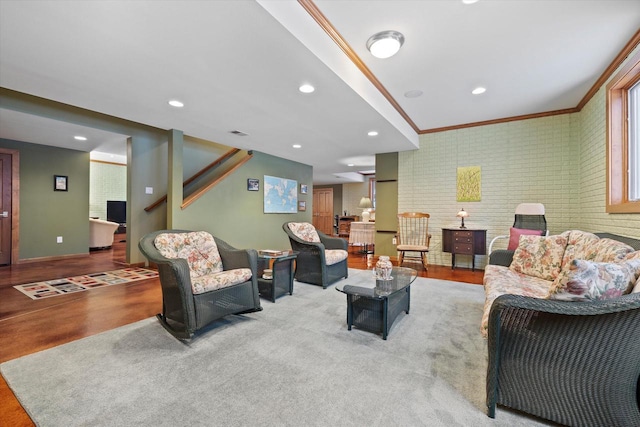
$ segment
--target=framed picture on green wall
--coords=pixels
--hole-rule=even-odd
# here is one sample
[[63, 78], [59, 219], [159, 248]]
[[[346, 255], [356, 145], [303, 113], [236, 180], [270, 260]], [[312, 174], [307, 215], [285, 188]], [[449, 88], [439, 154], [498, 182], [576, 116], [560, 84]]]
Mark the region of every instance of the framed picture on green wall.
[[297, 213], [298, 209], [298, 202], [297, 198], [298, 192], [298, 184], [296, 180], [289, 179], [264, 175], [263, 185], [264, 189], [264, 213]]
[[54, 191], [68, 191], [68, 176], [56, 175], [54, 175]]
[[259, 191], [259, 179], [253, 179], [249, 178], [247, 181], [247, 190], [250, 191]]

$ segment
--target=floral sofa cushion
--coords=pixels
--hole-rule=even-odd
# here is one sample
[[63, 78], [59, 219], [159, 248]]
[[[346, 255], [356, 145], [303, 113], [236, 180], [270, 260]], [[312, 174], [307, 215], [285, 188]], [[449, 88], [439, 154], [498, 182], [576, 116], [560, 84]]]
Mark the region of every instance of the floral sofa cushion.
[[547, 298], [556, 300], [571, 301], [582, 301], [614, 298], [630, 292], [640, 274], [640, 258], [617, 263], [605, 263], [582, 260], [572, 260], [569, 270], [564, 270], [554, 282], [550, 289]]
[[567, 239], [567, 244], [563, 256], [562, 265], [561, 270], [569, 270], [571, 262], [575, 259], [593, 260], [597, 254], [595, 250], [595, 244], [599, 241], [599, 237], [592, 233], [586, 232], [579, 230], [570, 230], [562, 233], [561, 235]]
[[619, 262], [625, 259], [627, 255], [634, 251], [632, 247], [624, 243], [608, 238], [602, 238], [595, 245], [596, 254], [593, 258], [593, 261], [606, 263], [615, 262]]
[[202, 231], [195, 232], [179, 233], [163, 233], [156, 236], [154, 243], [159, 252], [164, 256], [172, 259], [181, 258], [186, 259], [189, 266], [191, 279], [206, 275], [223, 271], [223, 265], [214, 238], [210, 233]]
[[513, 256], [513, 260], [509, 268], [515, 272], [539, 278], [545, 280], [553, 281], [558, 275], [560, 271], [562, 263], [564, 251], [567, 243], [567, 238], [563, 236], [559, 235], [544, 237], [546, 236], [522, 235], [520, 239], [518, 247], [515, 251]]
[[239, 268], [206, 275], [195, 278], [192, 278], [192, 290], [194, 294], [198, 294], [215, 290], [231, 286], [251, 280], [252, 276], [251, 268]]
[[155, 237], [154, 243], [159, 252], [167, 258], [174, 259], [180, 258], [186, 259], [188, 264], [193, 294], [199, 294], [245, 282], [251, 279], [252, 275], [251, 270], [246, 268], [223, 271], [223, 264], [213, 236], [209, 232], [198, 231], [183, 233], [162, 233]]
[[304, 222], [302, 223], [291, 222], [288, 226], [292, 233], [302, 240], [309, 242], [317, 243], [321, 242], [320, 238], [315, 228], [312, 224]]
[[326, 265], [331, 265], [335, 264], [344, 260], [348, 257], [348, 252], [344, 250], [340, 249], [326, 249], [325, 252], [325, 257]]
[[490, 309], [495, 299], [499, 296], [505, 294], [513, 294], [541, 298], [545, 298], [549, 292], [549, 288], [552, 282], [532, 276], [519, 273], [507, 267], [495, 265], [486, 265], [483, 282], [485, 290], [485, 299], [484, 310], [481, 325], [481, 333], [486, 339], [488, 331], [488, 321]]

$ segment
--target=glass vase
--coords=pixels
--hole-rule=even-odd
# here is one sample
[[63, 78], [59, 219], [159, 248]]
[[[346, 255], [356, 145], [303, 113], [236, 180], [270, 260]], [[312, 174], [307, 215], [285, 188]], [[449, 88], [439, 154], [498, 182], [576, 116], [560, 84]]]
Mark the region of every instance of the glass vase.
[[376, 278], [379, 280], [391, 280], [391, 274], [393, 266], [388, 256], [380, 256], [376, 264], [375, 268], [376, 274]]

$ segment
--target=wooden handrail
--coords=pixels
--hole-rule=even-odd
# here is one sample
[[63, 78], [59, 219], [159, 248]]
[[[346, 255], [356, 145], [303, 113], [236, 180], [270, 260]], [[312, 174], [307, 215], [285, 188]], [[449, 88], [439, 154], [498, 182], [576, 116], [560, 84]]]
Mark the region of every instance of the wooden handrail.
[[[233, 148], [205, 167], [188, 179], [183, 182], [183, 188], [190, 184], [213, 168], [216, 167], [229, 159], [242, 150], [237, 148]], [[154, 209], [163, 203], [167, 201], [167, 195], [164, 196], [152, 204], [143, 209], [148, 212]]]
[[211, 169], [226, 161], [232, 157], [236, 154], [242, 150], [237, 148], [233, 148], [224, 154], [213, 162], [202, 169], [184, 182], [183, 187], [188, 185], [206, 173]]
[[203, 195], [210, 189], [216, 185], [230, 175], [237, 169], [253, 157], [253, 154], [249, 154], [246, 156], [232, 168], [227, 171], [221, 176], [205, 186], [202, 187], [184, 199], [184, 200], [180, 208], [184, 209]]

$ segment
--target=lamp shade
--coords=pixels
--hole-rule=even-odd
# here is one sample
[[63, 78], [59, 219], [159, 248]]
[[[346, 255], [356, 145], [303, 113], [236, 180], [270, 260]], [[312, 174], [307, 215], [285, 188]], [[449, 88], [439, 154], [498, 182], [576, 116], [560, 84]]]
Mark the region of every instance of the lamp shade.
[[369, 197], [362, 197], [359, 204], [359, 208], [363, 208], [362, 218], [362, 222], [369, 222], [370, 218], [370, 214], [369, 209], [372, 208], [372, 203]]
[[359, 204], [359, 208], [367, 209], [372, 208], [372, 203], [369, 197], [362, 197]]
[[469, 216], [468, 212], [466, 212], [463, 208], [455, 215], [460, 218], [461, 218], [461, 224], [460, 228], [462, 229], [466, 229], [465, 225], [464, 224], [464, 219]]

